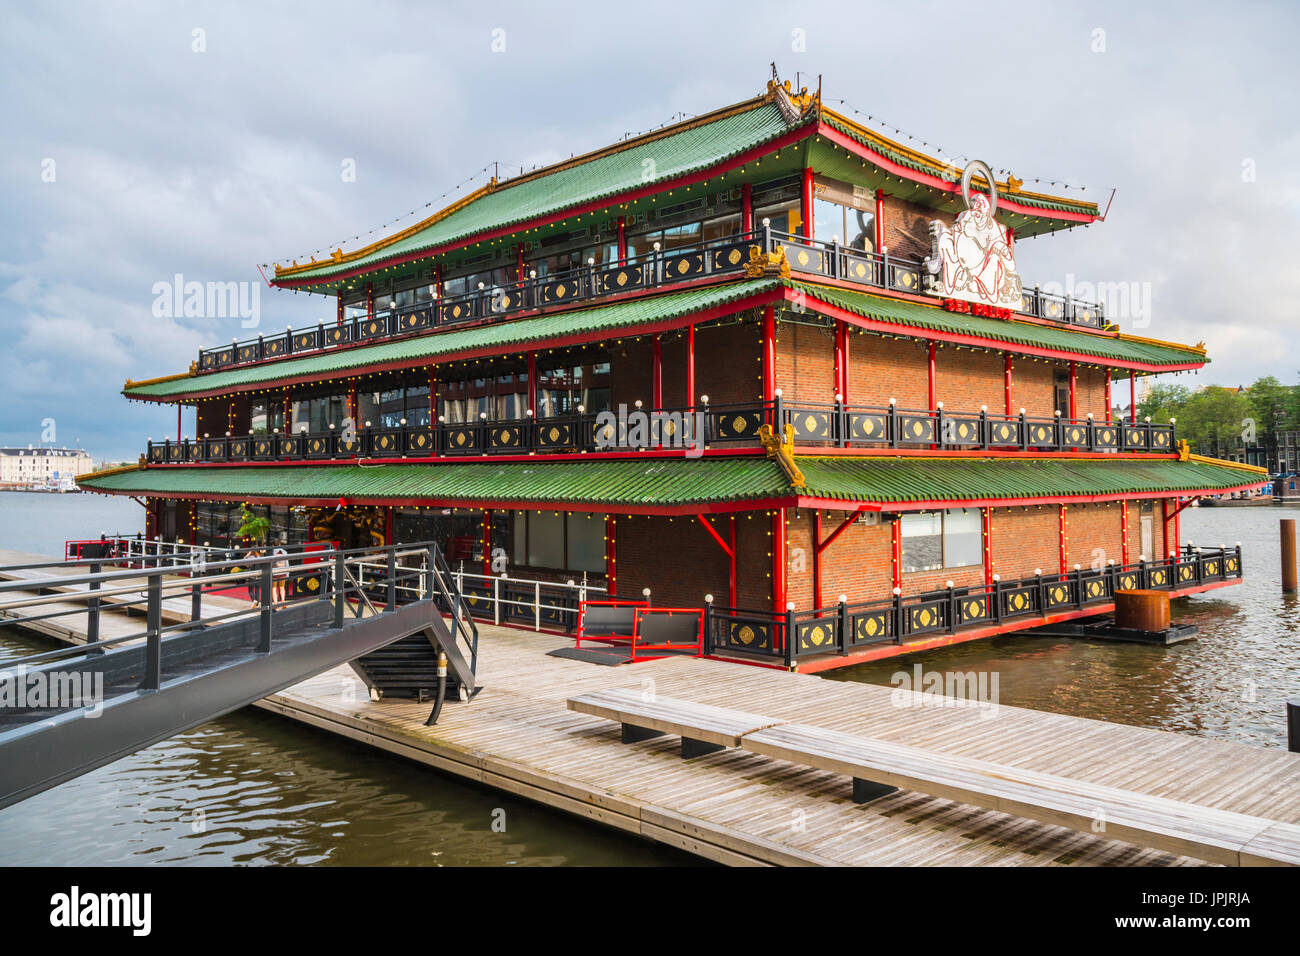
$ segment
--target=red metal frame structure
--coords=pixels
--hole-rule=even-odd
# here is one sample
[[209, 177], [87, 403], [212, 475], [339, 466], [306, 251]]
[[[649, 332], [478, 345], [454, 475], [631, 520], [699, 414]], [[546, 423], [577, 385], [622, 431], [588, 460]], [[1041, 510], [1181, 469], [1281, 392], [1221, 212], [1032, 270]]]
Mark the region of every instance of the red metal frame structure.
[[[630, 643], [635, 639], [635, 612], [640, 609], [649, 609], [649, 604], [642, 600], [611, 600], [587, 600], [580, 602], [578, 627], [575, 635], [576, 647], [581, 647], [583, 641], [613, 644]], [[587, 629], [586, 611], [590, 607], [601, 607], [633, 609], [633, 633], [629, 635], [606, 633], [588, 634]]]
[[[648, 656], [642, 653], [646, 651], [681, 652], [694, 646], [696, 656], [703, 656], [703, 643], [705, 610], [701, 608], [648, 608], [639, 608], [634, 611], [634, 633], [631, 645], [630, 661], [634, 663], [638, 661], [657, 659], [670, 654], [652, 654]], [[686, 614], [695, 615], [698, 621], [695, 644], [641, 644], [641, 623], [644, 616], [673, 616]]]

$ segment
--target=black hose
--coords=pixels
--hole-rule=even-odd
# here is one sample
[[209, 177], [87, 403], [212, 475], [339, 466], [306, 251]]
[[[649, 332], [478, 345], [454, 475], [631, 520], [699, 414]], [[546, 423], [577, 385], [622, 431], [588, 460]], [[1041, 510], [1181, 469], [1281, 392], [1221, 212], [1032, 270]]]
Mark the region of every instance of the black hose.
[[447, 682], [447, 661], [445, 653], [440, 650], [438, 658], [438, 680], [437, 691], [434, 706], [424, 726], [431, 726], [437, 723], [445, 698]]

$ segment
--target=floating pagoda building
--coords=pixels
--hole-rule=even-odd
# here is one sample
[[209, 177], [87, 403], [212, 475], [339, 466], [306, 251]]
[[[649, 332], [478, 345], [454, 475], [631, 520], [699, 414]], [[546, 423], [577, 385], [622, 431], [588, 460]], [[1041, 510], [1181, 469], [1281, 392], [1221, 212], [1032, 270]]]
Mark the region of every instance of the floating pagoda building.
[[[976, 162], [961, 170], [886, 138], [822, 104], [819, 96], [773, 81], [762, 96], [483, 188], [403, 231], [361, 248], [275, 269], [274, 286], [333, 298], [327, 321], [202, 350], [188, 372], [124, 385], [127, 399], [197, 407], [197, 435], [149, 443], [138, 467], [81, 476], [82, 489], [146, 499], [149, 536], [217, 547], [233, 546], [242, 502], [268, 513], [278, 541], [333, 540], [346, 546], [439, 539], [472, 597], [524, 582], [574, 582], [663, 606], [708, 607], [708, 654], [811, 670], [1110, 610], [1115, 589], [1160, 588], [1181, 595], [1238, 582], [1242, 559], [1236, 546], [1192, 547], [1182, 541], [1178, 514], [1198, 497], [1265, 485], [1262, 469], [1190, 455], [1171, 425], [1112, 417], [1112, 388], [1132, 390], [1139, 377], [1204, 367], [1205, 349], [1126, 334], [1101, 305], [1045, 293], [1019, 278], [1016, 243], [1100, 220], [1096, 203], [1037, 192]], [[537, 622], [563, 631], [575, 615], [549, 607]]]

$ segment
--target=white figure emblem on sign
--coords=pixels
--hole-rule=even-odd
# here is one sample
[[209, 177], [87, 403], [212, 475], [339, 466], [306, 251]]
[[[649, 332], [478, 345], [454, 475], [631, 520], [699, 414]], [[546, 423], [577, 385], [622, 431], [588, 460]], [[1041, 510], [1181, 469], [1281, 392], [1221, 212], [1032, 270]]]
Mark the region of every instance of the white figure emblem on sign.
[[[1021, 309], [1021, 282], [1016, 268], [1013, 250], [1005, 231], [996, 221], [997, 191], [991, 171], [985, 163], [977, 160], [969, 163], [963, 173], [961, 184], [962, 194], [967, 207], [958, 217], [951, 228], [937, 219], [930, 223], [932, 254], [924, 262], [931, 277], [927, 287], [933, 294], [1016, 310]], [[989, 184], [990, 195], [971, 194], [970, 183], [973, 172], [979, 169]]]

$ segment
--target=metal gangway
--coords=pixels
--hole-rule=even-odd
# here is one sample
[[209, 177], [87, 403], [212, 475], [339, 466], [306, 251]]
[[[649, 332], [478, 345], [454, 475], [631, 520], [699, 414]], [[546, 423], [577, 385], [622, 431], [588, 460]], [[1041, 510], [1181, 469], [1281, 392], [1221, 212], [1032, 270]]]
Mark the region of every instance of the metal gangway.
[[104, 570], [100, 559], [0, 567], [0, 627], [26, 628], [61, 617], [85, 642], [0, 663], [0, 809], [343, 664], [350, 664], [375, 699], [396, 696], [434, 701], [428, 723], [435, 722], [445, 699], [469, 700], [477, 691], [478, 632], [437, 542], [375, 548], [299, 550], [208, 562], [198, 554], [192, 564]]

